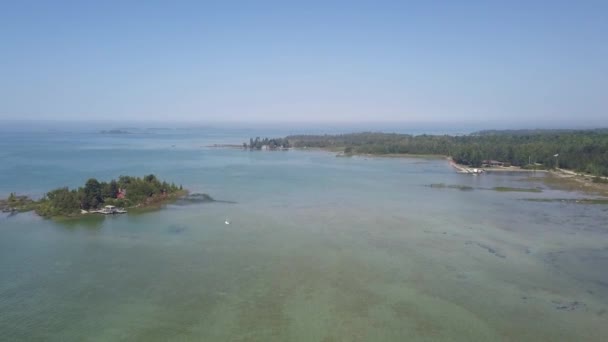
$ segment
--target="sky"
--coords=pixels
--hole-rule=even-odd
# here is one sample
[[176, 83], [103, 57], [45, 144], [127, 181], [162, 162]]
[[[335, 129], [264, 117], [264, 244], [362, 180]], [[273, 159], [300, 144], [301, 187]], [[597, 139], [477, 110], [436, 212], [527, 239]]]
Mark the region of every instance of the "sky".
[[608, 1], [216, 1], [23, 1], [0, 1], [0, 120], [160, 120], [250, 122], [468, 122], [561, 122], [608, 126]]

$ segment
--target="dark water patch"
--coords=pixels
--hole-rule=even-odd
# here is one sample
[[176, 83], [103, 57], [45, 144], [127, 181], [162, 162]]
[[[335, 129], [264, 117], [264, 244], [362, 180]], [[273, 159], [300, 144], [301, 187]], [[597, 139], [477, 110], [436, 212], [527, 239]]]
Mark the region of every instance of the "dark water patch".
[[581, 204], [585, 204], [608, 205], [608, 199], [604, 198], [583, 198], [575, 199], [553, 198], [526, 198], [521, 200], [533, 202], [548, 203], [564, 203]]
[[474, 188], [470, 186], [460, 185], [447, 185], [443, 183], [433, 183], [435, 184], [426, 185], [429, 187], [439, 189], [457, 189], [463, 191], [470, 191], [474, 190]]
[[187, 226], [179, 224], [173, 224], [168, 227], [168, 232], [172, 234], [180, 234], [186, 231], [188, 228]]
[[583, 249], [563, 250], [547, 253], [544, 258], [545, 262], [556, 269], [581, 282], [587, 287], [587, 291], [591, 291], [608, 302], [608, 273], [603, 270], [608, 269], [608, 249]]
[[217, 200], [207, 194], [203, 193], [194, 193], [183, 197], [177, 200], [172, 204], [177, 205], [190, 205], [194, 204], [213, 203], [217, 203], [236, 204], [236, 202], [223, 200]]
[[555, 305], [555, 309], [563, 311], [572, 311], [584, 309], [586, 308], [586, 304], [582, 302], [578, 301], [563, 302], [563, 301], [558, 300], [554, 300], [551, 302]]
[[177, 203], [200, 203], [213, 202], [214, 200], [210, 195], [202, 193], [194, 193], [183, 197], [179, 199]]
[[538, 188], [526, 188], [506, 187], [493, 187], [488, 190], [492, 190], [500, 192], [525, 192], [538, 193], [542, 192], [542, 189]]
[[9, 212], [3, 212], [4, 215], [5, 213], [5, 217], [8, 218], [16, 216], [19, 212], [17, 211], [11, 211]]
[[437, 189], [455, 189], [463, 191], [482, 190], [489, 190], [499, 192], [523, 192], [538, 193], [542, 192], [542, 189], [538, 187], [534, 188], [528, 188], [506, 187], [498, 187], [488, 188], [478, 187], [476, 188], [471, 186], [463, 185], [453, 185], [441, 183], [434, 183], [425, 186]]
[[212, 202], [219, 203], [232, 204], [236, 204], [239, 203], [235, 201], [223, 200], [215, 200]]
[[497, 249], [488, 245], [482, 243], [470, 241], [467, 241], [466, 240], [465, 245], [475, 245], [486, 250], [491, 254], [495, 255], [497, 257], [502, 258], [506, 258], [506, 256], [498, 251]]

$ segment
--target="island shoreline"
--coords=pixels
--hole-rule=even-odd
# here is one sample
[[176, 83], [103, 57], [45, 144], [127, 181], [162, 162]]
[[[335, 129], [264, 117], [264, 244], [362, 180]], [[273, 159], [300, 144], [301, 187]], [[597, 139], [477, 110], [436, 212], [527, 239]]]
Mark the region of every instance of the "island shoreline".
[[[46, 192], [44, 196], [36, 200], [24, 195], [19, 195], [12, 193], [5, 199], [0, 199], [0, 210], [5, 213], [13, 214], [33, 211], [39, 216], [45, 218], [75, 218], [99, 214], [110, 215], [128, 213], [124, 208], [135, 211], [157, 210], [166, 205], [187, 197], [191, 193], [180, 185], [160, 180], [152, 174], [141, 177], [121, 176], [108, 182], [100, 182], [91, 177], [84, 186], [74, 188], [62, 187]], [[214, 201], [209, 195], [201, 194], [204, 200]]]

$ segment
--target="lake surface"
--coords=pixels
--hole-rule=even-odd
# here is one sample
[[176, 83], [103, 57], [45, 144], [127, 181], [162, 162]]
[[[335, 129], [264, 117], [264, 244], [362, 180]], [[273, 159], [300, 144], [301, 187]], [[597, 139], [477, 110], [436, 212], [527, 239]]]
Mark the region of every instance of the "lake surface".
[[[475, 176], [457, 174], [443, 159], [338, 157], [322, 151], [255, 151], [209, 148], [209, 144], [240, 143], [252, 136], [280, 136], [293, 132], [286, 129], [136, 129], [134, 135], [98, 135], [98, 129], [55, 129], [49, 130], [8, 130], [0, 136], [0, 198], [13, 191], [38, 197], [54, 187], [82, 185], [90, 176], [104, 181], [122, 175], [156, 174], [160, 178], [176, 182], [195, 192], [205, 192], [218, 199], [236, 202], [168, 206], [156, 212], [58, 222], [29, 214], [0, 215], [0, 340], [5, 341], [381, 341], [605, 341], [608, 337], [608, 206], [562, 202], [530, 202], [522, 199], [589, 197], [582, 194], [555, 190], [524, 175], [490, 174]], [[494, 187], [542, 188], [542, 193], [493, 191]], [[439, 183], [474, 187], [472, 191], [428, 186]]]

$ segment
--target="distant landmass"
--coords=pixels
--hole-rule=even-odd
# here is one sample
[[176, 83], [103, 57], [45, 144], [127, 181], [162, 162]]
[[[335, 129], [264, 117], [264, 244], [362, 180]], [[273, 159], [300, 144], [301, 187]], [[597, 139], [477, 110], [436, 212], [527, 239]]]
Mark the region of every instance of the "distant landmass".
[[[608, 176], [608, 129], [574, 130], [561, 130], [488, 130], [465, 135], [421, 135], [369, 132], [327, 135], [293, 135], [282, 138], [292, 146], [298, 148], [319, 148], [342, 151], [343, 155], [362, 154], [386, 155], [395, 154], [434, 155], [450, 156], [456, 163], [480, 168], [483, 164], [497, 164], [518, 166], [524, 168], [563, 168], [595, 176]], [[259, 146], [255, 142], [253, 146]]]
[[588, 129], [584, 130], [576, 129], [527, 129], [505, 130], [482, 130], [469, 134], [474, 136], [477, 135], [530, 135], [557, 134], [562, 133], [566, 134], [575, 133], [589, 133], [604, 134], [608, 134], [608, 128], [597, 128], [595, 129]]
[[132, 133], [126, 130], [117, 129], [114, 129], [110, 130], [103, 130], [99, 132], [102, 134], [132, 134]]

